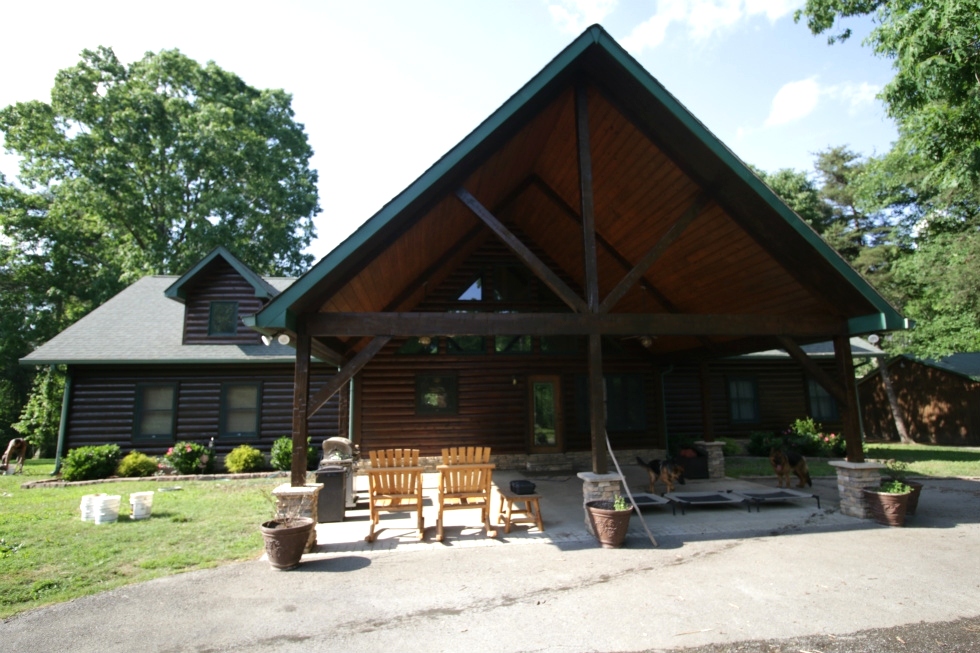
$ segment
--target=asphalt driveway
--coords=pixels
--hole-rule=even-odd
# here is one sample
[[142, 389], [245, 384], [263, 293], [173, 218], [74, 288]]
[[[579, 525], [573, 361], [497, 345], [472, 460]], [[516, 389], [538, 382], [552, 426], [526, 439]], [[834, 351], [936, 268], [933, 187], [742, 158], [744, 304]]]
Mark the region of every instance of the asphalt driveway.
[[[980, 651], [980, 480], [926, 480], [917, 515], [903, 528], [890, 528], [840, 515], [834, 505], [791, 502], [743, 512], [742, 507], [711, 507], [675, 514], [659, 508], [644, 513], [661, 546], [654, 548], [635, 523], [624, 549], [602, 550], [574, 529], [582, 510], [544, 501], [545, 533], [523, 526], [490, 542], [466, 524], [448, 532], [445, 543], [415, 542], [400, 534], [397, 522], [386, 524], [389, 537], [370, 547], [351, 540], [330, 542], [294, 571], [276, 572], [261, 560], [156, 580], [20, 615], [0, 624], [0, 651], [197, 651], [201, 652], [302, 651], [662, 651], [689, 648], [702, 651]], [[351, 520], [360, 537], [367, 532], [366, 522]], [[707, 527], [724, 522], [727, 533]]]

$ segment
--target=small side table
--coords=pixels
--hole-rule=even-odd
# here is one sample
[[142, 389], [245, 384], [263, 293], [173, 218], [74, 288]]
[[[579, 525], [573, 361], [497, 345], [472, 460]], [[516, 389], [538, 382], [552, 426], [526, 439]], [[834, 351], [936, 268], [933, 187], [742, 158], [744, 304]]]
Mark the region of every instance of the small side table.
[[[510, 533], [512, 523], [535, 523], [539, 531], [544, 531], [539, 501], [541, 497], [537, 494], [516, 494], [505, 488], [497, 487], [500, 498], [500, 503], [498, 513], [498, 523], [504, 523], [504, 533]], [[524, 504], [523, 510], [513, 504]]]

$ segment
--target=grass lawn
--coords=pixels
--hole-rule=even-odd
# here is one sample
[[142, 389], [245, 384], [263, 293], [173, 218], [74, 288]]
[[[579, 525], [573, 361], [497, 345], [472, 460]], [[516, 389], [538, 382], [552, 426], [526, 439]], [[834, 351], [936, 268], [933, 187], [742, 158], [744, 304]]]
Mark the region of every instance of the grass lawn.
[[[883, 460], [894, 459], [908, 463], [908, 473], [913, 476], [940, 477], [980, 477], [980, 448], [949, 447], [926, 445], [907, 445], [891, 443], [867, 443], [865, 447], [866, 460]], [[746, 476], [773, 476], [773, 471], [766, 457], [739, 456], [726, 458], [725, 465], [726, 475], [736, 478]], [[811, 459], [807, 463], [812, 476], [836, 476], [836, 470], [823, 459]]]
[[[260, 557], [263, 545], [258, 525], [272, 516], [271, 490], [284, 481], [280, 478], [221, 481], [175, 482], [162, 478], [140, 481], [64, 487], [21, 489], [21, 483], [49, 478], [53, 460], [27, 461], [24, 474], [0, 476], [0, 619], [36, 607], [166, 575]], [[100, 493], [121, 495], [119, 522], [99, 525], [81, 521], [79, 507], [83, 495]], [[151, 518], [134, 522], [129, 517], [129, 493], [154, 490]], [[159, 489], [179, 487], [178, 491], [163, 492]]]

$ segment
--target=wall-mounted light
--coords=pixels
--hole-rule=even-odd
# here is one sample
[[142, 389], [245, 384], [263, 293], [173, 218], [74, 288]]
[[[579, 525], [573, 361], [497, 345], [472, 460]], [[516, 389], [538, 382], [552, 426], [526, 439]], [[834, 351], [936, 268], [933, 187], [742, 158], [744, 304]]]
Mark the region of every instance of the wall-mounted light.
[[266, 346], [270, 346], [273, 340], [273, 337], [269, 335], [263, 334], [261, 338], [262, 343]]
[[653, 338], [649, 336], [642, 336], [639, 341], [643, 347], [648, 349], [652, 346], [653, 342]]
[[277, 340], [280, 345], [289, 345], [291, 341], [291, 337], [286, 333], [281, 333], [277, 336]]
[[418, 343], [424, 347], [428, 347], [431, 343], [431, 338], [427, 336], [423, 336], [418, 338]]

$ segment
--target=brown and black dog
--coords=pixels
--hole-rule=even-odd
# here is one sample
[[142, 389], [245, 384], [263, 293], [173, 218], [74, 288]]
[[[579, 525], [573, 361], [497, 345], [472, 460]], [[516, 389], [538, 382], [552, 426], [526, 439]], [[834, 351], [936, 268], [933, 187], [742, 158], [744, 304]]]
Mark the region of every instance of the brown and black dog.
[[9, 467], [11, 458], [16, 458], [15, 472], [23, 472], [23, 467], [27, 452], [27, 441], [22, 438], [14, 438], [9, 443], [5, 452], [0, 460], [0, 473], [6, 473]]
[[812, 482], [805, 457], [789, 448], [783, 447], [773, 447], [770, 452], [769, 459], [777, 478], [777, 486], [789, 488], [791, 474], [795, 474], [799, 480], [799, 487], [812, 486]]
[[672, 492], [674, 488], [675, 483], [685, 484], [684, 474], [684, 470], [682, 466], [670, 460], [652, 460], [646, 463], [637, 455], [636, 460], [638, 464], [646, 468], [649, 476], [649, 482], [648, 493], [655, 494], [655, 484], [658, 480], [666, 486], [668, 492]]

